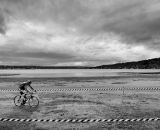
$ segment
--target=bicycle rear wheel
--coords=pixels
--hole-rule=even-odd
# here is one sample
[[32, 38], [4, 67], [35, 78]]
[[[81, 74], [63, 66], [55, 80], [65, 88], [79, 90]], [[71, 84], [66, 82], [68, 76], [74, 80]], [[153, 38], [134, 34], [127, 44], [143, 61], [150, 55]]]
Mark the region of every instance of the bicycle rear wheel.
[[39, 105], [39, 101], [37, 97], [33, 96], [29, 99], [29, 106], [32, 107], [37, 107]]
[[22, 104], [21, 96], [19, 95], [18, 95], [14, 97], [14, 104], [17, 106], [21, 106]]

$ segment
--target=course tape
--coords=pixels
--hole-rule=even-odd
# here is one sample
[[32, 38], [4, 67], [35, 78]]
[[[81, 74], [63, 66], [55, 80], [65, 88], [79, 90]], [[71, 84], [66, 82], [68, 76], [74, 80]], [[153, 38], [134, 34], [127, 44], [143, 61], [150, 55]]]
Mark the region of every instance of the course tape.
[[69, 89], [57, 89], [43, 90], [37, 90], [37, 91], [42, 92], [46, 92], [61, 91], [116, 91], [131, 90], [150, 90], [159, 91], [160, 89], [160, 88], [73, 88]]
[[[49, 93], [55, 92], [70, 91], [124, 91], [129, 90], [127, 91], [131, 90], [135, 90], [148, 91], [160, 91], [160, 88], [126, 88], [122, 87], [124, 88], [66, 88], [52, 89], [37, 89], [38, 92], [51, 92]], [[19, 92], [18, 90], [6, 89], [0, 89], [1, 92]]]
[[111, 123], [118, 122], [142, 122], [159, 121], [160, 119], [160, 118], [141, 118], [125, 119], [26, 119], [10, 118], [0, 118], [0, 121], [5, 122], [5, 121], [12, 122], [53, 122], [57, 123], [55, 122], [64, 123], [88, 123], [103, 122]]
[[123, 88], [72, 88], [68, 89], [57, 89], [43, 90], [38, 90], [39, 92], [43, 92], [48, 91], [46, 92], [50, 91], [52, 92], [55, 91], [112, 91], [123, 90]]

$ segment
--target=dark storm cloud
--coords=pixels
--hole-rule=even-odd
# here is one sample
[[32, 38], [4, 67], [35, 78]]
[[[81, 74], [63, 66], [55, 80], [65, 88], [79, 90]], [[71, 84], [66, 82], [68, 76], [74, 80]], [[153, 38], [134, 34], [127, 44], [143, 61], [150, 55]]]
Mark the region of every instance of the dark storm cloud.
[[[160, 1], [156, 0], [151, 1], [149, 0], [137, 0], [133, 1], [125, 0], [113, 0], [115, 1], [105, 0], [100, 1], [98, 0], [81, 0], [83, 1], [77, 0], [40, 0], [0, 0], [8, 9], [7, 5], [9, 6], [10, 10], [15, 16], [20, 18], [25, 19], [37, 20], [41, 22], [44, 21], [48, 21], [56, 23], [61, 24], [61, 26], [73, 27], [80, 31], [80, 32], [87, 33], [90, 35], [100, 33], [112, 32], [114, 33], [123, 35], [126, 39], [133, 40], [134, 43], [139, 42], [144, 42], [153, 39], [154, 35], [159, 35], [160, 31], [160, 14], [159, 16], [160, 11], [158, 7], [160, 6]], [[4, 20], [0, 17], [1, 24], [4, 24]]]
[[1, 8], [0, 11], [0, 32], [1, 34], [5, 34], [6, 29], [5, 20], [5, 19], [2, 13]]
[[3, 57], [22, 57], [27, 58], [25, 57], [32, 58], [39, 58], [40, 60], [40, 58], [44, 59], [42, 58], [49, 59], [70, 59], [74, 57], [72, 54], [67, 54], [64, 52], [65, 53], [57, 52], [44, 52], [46, 51], [42, 49], [38, 49], [30, 47], [25, 47], [27, 46], [21, 43], [13, 43], [15, 44], [11, 43], [13, 44], [6, 44], [0, 47], [0, 56]]
[[[160, 37], [159, 39], [160, 31], [160, 0], [133, 0], [135, 1], [127, 0], [0, 0], [0, 33], [8, 35], [5, 37], [0, 37], [6, 46], [1, 47], [4, 51], [0, 50], [0, 54], [7, 59], [8, 56], [18, 57], [44, 59], [55, 59], [64, 60], [66, 59], [76, 61], [77, 57], [81, 57], [86, 62], [93, 58], [93, 62], [104, 62], [97, 59], [101, 59], [108, 62], [132, 59], [136, 56], [135, 61], [139, 57], [141, 59], [150, 57], [148, 53], [160, 48]], [[152, 53], [152, 57], [156, 56], [160, 53]], [[128, 58], [123, 55], [131, 55]], [[112, 34], [113, 38], [110, 38], [110, 34]], [[48, 39], [44, 36], [50, 36]], [[108, 37], [105, 39], [103, 41], [103, 37]], [[74, 40], [75, 36], [78, 40]], [[25, 45], [29, 43], [29, 47]], [[18, 50], [26, 50], [23, 52]], [[112, 53], [114, 49], [115, 54]]]
[[135, 0], [135, 1], [122, 0], [116, 3], [116, 0], [112, 7], [106, 8], [102, 8], [101, 10], [97, 10], [93, 12], [92, 17], [88, 23], [84, 25], [83, 32], [88, 32], [92, 34], [102, 33], [109, 32], [113, 32], [113, 33], [122, 35], [122, 38], [125, 38], [127, 41], [127, 43], [131, 43], [138, 44], [141, 42], [145, 44], [146, 41], [152, 42], [154, 41], [151, 41], [155, 36], [160, 34], [160, 8], [159, 10], [160, 5], [160, 1], [153, 0], [155, 1], [139, 0], [140, 1]]
[[26, 58], [24, 57], [35, 58], [39, 58], [54, 59], [69, 59], [74, 57], [69, 55], [58, 53], [56, 53], [52, 52], [54, 53], [44, 52], [13, 52], [1, 51], [0, 54], [0, 56], [4, 56], [15, 57], [22, 57]]
[[61, 25], [66, 24], [70, 25], [72, 26], [77, 20], [82, 18], [83, 20], [83, 16], [85, 16], [87, 12], [87, 7], [83, 6], [82, 2], [81, 2], [78, 0], [0, 0], [2, 8], [4, 8], [8, 10], [12, 13], [13, 16], [18, 18], [23, 19], [36, 20], [40, 22], [47, 21], [56, 22], [60, 22]]

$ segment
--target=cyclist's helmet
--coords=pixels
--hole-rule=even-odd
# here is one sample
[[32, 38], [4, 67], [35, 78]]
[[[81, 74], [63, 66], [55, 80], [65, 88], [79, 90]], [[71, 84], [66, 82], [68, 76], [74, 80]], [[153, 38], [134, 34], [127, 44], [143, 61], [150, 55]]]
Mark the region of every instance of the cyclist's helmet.
[[26, 82], [30, 85], [32, 82], [33, 81], [29, 80]]

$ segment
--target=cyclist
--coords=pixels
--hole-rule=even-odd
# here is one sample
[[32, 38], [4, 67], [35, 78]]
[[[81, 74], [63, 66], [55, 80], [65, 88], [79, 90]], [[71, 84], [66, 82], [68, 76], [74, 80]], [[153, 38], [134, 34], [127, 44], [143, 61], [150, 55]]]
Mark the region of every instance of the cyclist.
[[[24, 82], [22, 84], [19, 85], [20, 96], [21, 95], [23, 102], [22, 104], [25, 104], [26, 101], [26, 96], [27, 94], [30, 93], [30, 90], [36, 92], [37, 91], [32, 88], [31, 83], [33, 82], [29, 80], [27, 82]], [[29, 89], [31, 89], [29, 90]]]

